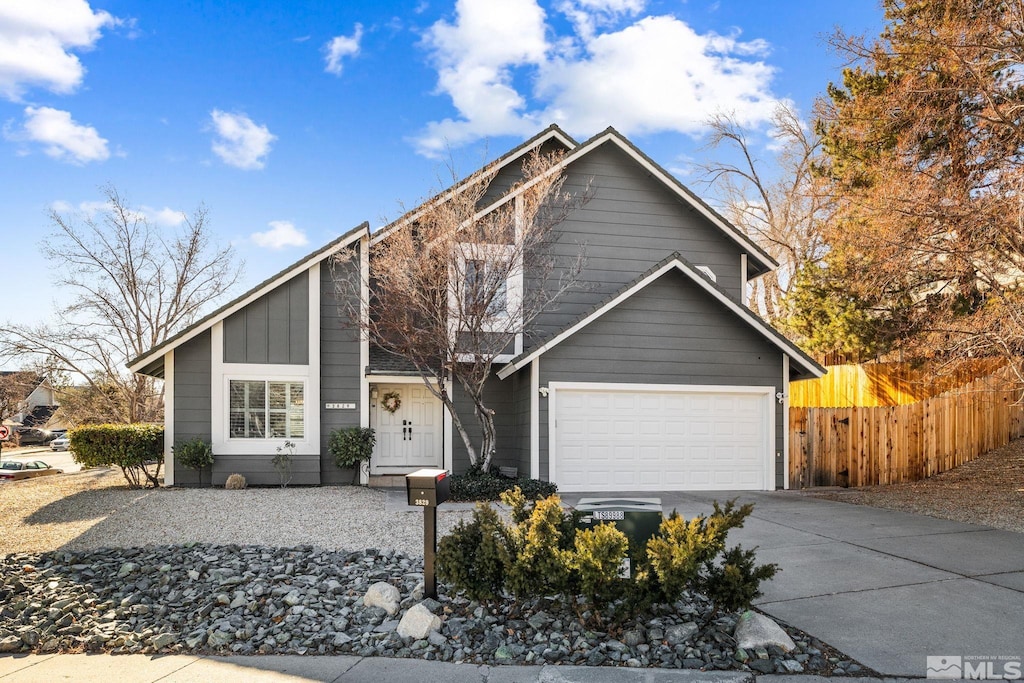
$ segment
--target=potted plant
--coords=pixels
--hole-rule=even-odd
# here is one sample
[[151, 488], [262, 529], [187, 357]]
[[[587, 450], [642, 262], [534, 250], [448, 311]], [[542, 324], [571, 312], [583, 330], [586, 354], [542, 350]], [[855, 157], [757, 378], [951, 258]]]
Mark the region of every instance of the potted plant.
[[339, 429], [332, 431], [329, 438], [328, 449], [334, 457], [335, 462], [340, 469], [353, 468], [353, 484], [357, 483], [360, 469], [361, 463], [370, 459], [375, 445], [375, 431], [371, 428], [352, 427], [345, 429]]
[[211, 444], [198, 437], [190, 440], [176, 444], [173, 448], [175, 460], [183, 466], [190, 469], [199, 470], [199, 484], [202, 485], [202, 470], [211, 467], [211, 484], [212, 482], [212, 466], [214, 462], [214, 455]]

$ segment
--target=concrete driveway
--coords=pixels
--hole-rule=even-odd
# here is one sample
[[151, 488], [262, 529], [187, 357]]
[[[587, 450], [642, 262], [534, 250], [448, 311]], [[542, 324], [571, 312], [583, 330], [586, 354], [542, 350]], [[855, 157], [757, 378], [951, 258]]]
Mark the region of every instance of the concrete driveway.
[[[712, 500], [724, 501], [734, 497], [756, 505], [744, 528], [732, 531], [729, 543], [759, 548], [759, 561], [778, 563], [783, 570], [765, 586], [765, 594], [756, 604], [761, 610], [819, 638], [880, 673], [892, 676], [925, 677], [927, 656], [1024, 660], [1024, 535], [911, 514], [814, 499], [790, 492], [760, 493], [617, 493], [615, 497], [661, 497], [666, 514], [674, 508], [687, 517], [710, 512]], [[562, 499], [571, 504], [586, 494], [565, 494]]]

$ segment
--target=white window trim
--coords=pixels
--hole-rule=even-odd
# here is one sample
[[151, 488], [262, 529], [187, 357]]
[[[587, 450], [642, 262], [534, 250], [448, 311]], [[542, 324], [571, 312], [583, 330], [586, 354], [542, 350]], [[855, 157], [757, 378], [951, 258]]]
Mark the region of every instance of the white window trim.
[[[261, 376], [257, 377], [249, 376], [239, 377], [228, 374], [224, 378], [226, 385], [225, 394], [228, 398], [228, 408], [227, 412], [228, 422], [225, 433], [227, 443], [256, 443], [266, 441], [291, 441], [297, 444], [301, 441], [307, 441], [308, 421], [309, 387], [305, 377], [292, 378], [277, 376], [273, 377]], [[269, 431], [269, 419], [271, 411], [269, 403], [270, 399], [269, 384], [273, 383], [284, 384], [298, 384], [302, 385], [303, 407], [303, 437], [231, 437], [230, 432], [230, 419], [231, 415], [230, 394], [230, 385], [232, 381], [239, 382], [263, 383], [266, 390], [263, 410], [266, 417], [266, 430]], [[291, 412], [291, 405], [286, 410], [286, 415]]]
[[608, 391], [639, 392], [724, 393], [755, 394], [763, 396], [766, 403], [766, 438], [763, 468], [764, 490], [772, 491], [776, 489], [775, 471], [776, 433], [775, 386], [699, 385], [611, 383], [596, 382], [549, 382], [548, 411], [548, 480], [558, 484], [556, 474], [557, 414], [557, 396], [559, 390]]
[[[309, 365], [257, 364], [227, 363], [223, 362], [223, 321], [218, 321], [211, 329], [211, 443], [215, 455], [275, 455], [278, 447], [290, 440], [296, 444], [295, 455], [320, 455], [319, 389], [315, 388], [310, 369], [315, 368], [319, 373], [319, 363], [313, 366]], [[306, 426], [305, 437], [300, 440], [280, 438], [255, 439], [229, 438], [229, 423], [228, 386], [231, 379], [303, 382], [305, 396], [304, 417]]]
[[174, 390], [175, 382], [174, 349], [165, 353], [164, 360], [164, 482], [165, 487], [173, 486], [175, 482], [174, 474], [175, 470], [174, 453], [173, 449], [175, 440], [175, 421], [174, 416], [175, 394]]
[[[449, 289], [449, 310], [455, 310], [461, 300], [465, 298], [464, 281], [467, 272], [467, 261], [474, 260], [486, 261], [496, 259], [510, 259], [515, 250], [514, 246], [498, 244], [486, 244], [460, 243], [457, 248], [457, 280]], [[521, 262], [513, 265], [512, 273], [506, 280], [506, 310], [493, 316], [498, 321], [493, 324], [484, 323], [482, 332], [500, 332], [506, 330], [510, 311], [516, 312], [519, 318], [513, 326], [520, 334], [523, 326], [521, 313], [523, 297], [523, 266]], [[454, 322], [450, 327], [453, 335], [458, 331]]]

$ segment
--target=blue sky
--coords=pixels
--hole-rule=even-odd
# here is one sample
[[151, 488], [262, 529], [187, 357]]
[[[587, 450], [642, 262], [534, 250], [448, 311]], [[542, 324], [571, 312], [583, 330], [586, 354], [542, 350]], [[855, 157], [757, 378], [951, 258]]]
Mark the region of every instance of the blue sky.
[[702, 159], [702, 122], [714, 112], [731, 111], [767, 141], [767, 118], [776, 101], [789, 99], [805, 114], [843, 65], [823, 40], [837, 25], [849, 33], [878, 33], [882, 16], [876, 0], [782, 0], [775, 2], [744, 0], [411, 0], [399, 2], [267, 0], [260, 2], [143, 2], [136, 0], [0, 0], [0, 229], [4, 293], [0, 320], [45, 322], [62, 294], [47, 284], [52, 267], [39, 253], [39, 243], [51, 230], [50, 209], [94, 211], [102, 185], [113, 184], [156, 222], [171, 229], [180, 215], [205, 202], [216, 237], [233, 244], [246, 263], [244, 289], [366, 219], [374, 228], [437, 189], [449, 150], [459, 171], [465, 174], [555, 121], [580, 141], [612, 124], [664, 166], [685, 175], [688, 162]]

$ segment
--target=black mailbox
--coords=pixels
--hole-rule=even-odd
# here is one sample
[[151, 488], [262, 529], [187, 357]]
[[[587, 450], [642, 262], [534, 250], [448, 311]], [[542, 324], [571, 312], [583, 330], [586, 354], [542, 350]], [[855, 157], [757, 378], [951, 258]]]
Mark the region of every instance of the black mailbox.
[[437, 469], [421, 469], [406, 475], [406, 480], [409, 505], [424, 507], [434, 507], [448, 500], [450, 493], [450, 482], [447, 470]]

